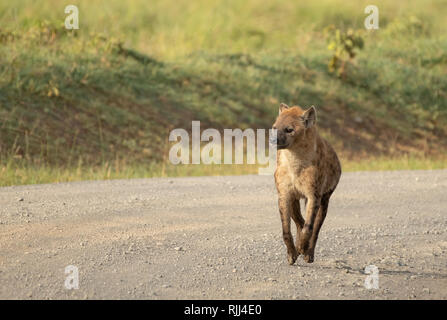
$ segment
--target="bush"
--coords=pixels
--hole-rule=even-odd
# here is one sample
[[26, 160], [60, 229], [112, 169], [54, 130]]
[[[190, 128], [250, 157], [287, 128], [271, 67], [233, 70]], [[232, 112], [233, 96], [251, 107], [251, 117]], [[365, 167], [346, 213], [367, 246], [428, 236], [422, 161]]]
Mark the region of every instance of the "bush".
[[358, 32], [351, 29], [349, 29], [345, 32], [335, 28], [334, 26], [329, 26], [325, 31], [328, 41], [328, 49], [333, 52], [332, 58], [330, 60], [328, 65], [328, 69], [330, 73], [336, 72], [337, 76], [341, 77], [345, 75], [346, 61], [352, 61], [356, 55], [356, 49], [362, 49], [364, 45], [363, 39]]

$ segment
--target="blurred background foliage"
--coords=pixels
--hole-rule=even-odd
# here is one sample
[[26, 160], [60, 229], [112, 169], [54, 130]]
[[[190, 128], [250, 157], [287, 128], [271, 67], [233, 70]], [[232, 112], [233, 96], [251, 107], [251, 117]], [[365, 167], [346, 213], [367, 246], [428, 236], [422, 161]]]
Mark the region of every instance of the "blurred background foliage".
[[69, 176], [37, 179], [40, 168], [63, 170], [85, 172], [95, 167], [118, 171], [134, 166], [146, 166], [157, 175], [166, 173], [169, 130], [179, 127], [189, 129], [192, 120], [200, 120], [203, 128], [269, 128], [274, 121], [279, 103], [317, 106], [322, 135], [332, 142], [344, 161], [367, 161], [359, 169], [368, 169], [368, 160], [406, 157], [434, 158], [445, 157], [447, 138], [447, 0], [375, 1], [379, 9], [379, 30], [367, 31], [364, 27], [366, 1], [325, 0], [321, 1], [249, 0], [192, 1], [178, 0], [151, 1], [85, 0], [69, 2], [79, 7], [79, 30], [66, 30], [64, 26], [66, 2], [55, 0], [0, 0], [0, 176], [1, 184], [70, 180]]

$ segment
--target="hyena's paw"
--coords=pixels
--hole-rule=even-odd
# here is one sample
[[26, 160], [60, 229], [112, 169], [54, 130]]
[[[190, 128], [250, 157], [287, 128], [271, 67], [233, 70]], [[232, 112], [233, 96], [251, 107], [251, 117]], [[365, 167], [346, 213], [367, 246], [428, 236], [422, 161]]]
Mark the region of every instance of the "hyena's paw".
[[314, 254], [305, 254], [303, 257], [304, 261], [308, 263], [313, 263], [314, 261]]
[[296, 251], [292, 253], [288, 253], [288, 261], [289, 265], [293, 265], [297, 259], [299, 255], [300, 254]]
[[308, 247], [305, 252], [303, 256], [304, 261], [308, 263], [313, 263], [314, 261], [314, 254], [315, 248], [313, 247]]

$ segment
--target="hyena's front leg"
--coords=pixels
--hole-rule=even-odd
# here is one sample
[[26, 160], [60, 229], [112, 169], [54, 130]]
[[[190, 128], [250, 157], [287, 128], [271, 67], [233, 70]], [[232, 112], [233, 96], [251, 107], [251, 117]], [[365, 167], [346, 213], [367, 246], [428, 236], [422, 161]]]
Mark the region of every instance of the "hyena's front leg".
[[315, 219], [320, 206], [320, 197], [313, 196], [307, 198], [306, 212], [306, 216], [304, 226], [301, 232], [300, 239], [299, 251], [304, 253], [308, 250], [310, 237], [312, 236], [314, 224]]
[[287, 248], [288, 260], [290, 265], [294, 264], [298, 256], [298, 253], [293, 242], [293, 237], [291, 233], [290, 226], [290, 221], [292, 213], [293, 207], [293, 203], [291, 197], [287, 196], [282, 197], [280, 196], [278, 201], [283, 233], [283, 239]]
[[298, 197], [297, 199], [295, 199], [293, 203], [294, 205], [292, 210], [292, 214], [291, 216], [296, 225], [297, 230], [296, 239], [296, 248], [299, 252], [299, 253], [304, 254], [304, 252], [300, 252], [299, 247], [300, 243], [300, 237], [301, 231], [304, 226], [304, 220], [301, 214], [300, 205], [300, 201]]

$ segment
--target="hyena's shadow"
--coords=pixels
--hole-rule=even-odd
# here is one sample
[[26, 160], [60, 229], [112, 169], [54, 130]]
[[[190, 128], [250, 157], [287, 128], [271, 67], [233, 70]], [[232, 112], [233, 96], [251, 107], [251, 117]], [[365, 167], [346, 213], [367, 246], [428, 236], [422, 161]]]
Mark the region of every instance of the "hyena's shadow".
[[[316, 266], [318, 269], [327, 270], [331, 270], [335, 271], [338, 270], [342, 270], [348, 273], [354, 274], [367, 275], [364, 268], [361, 268], [357, 266], [351, 266], [347, 263], [343, 261], [343, 263], [319, 264], [307, 264], [307, 263], [296, 265], [296, 267], [301, 268], [308, 268], [315, 269]], [[443, 279], [447, 279], [447, 273], [425, 272], [414, 270], [416, 271], [402, 270], [394, 270], [383, 268], [379, 266], [379, 274], [389, 275], [393, 276], [394, 275], [417, 276], [422, 278]]]

